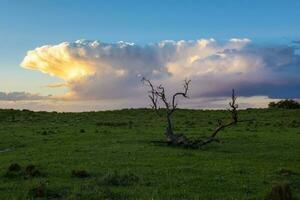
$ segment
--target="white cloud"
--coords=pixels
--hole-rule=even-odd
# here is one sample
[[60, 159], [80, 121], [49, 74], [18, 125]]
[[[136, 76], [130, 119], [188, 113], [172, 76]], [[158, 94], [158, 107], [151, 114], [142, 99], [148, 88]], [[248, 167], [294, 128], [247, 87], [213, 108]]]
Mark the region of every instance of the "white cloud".
[[233, 38], [226, 42], [218, 42], [213, 39], [202, 39], [195, 41], [176, 41], [168, 40], [157, 43], [142, 46], [127, 42], [105, 43], [97, 41], [79, 40], [75, 42], [66, 42], [56, 45], [46, 45], [27, 52], [26, 56], [21, 64], [25, 68], [40, 71], [47, 74], [61, 78], [65, 83], [51, 86], [66, 86], [70, 91], [64, 98], [82, 100], [114, 100], [143, 99], [146, 90], [140, 82], [140, 77], [144, 76], [152, 80], [166, 85], [171, 91], [175, 90], [183, 79], [188, 78], [192, 79], [191, 95], [195, 97], [216, 96], [225, 96], [230, 95], [231, 88], [236, 88], [240, 95], [245, 96], [299, 97], [300, 80], [299, 57], [295, 52], [294, 47], [279, 45], [258, 46], [254, 44], [248, 39]]

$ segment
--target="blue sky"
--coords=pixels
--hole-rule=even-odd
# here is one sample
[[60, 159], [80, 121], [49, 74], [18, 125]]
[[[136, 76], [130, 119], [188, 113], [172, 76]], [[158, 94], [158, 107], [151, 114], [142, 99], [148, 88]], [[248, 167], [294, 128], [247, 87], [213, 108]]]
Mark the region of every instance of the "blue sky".
[[121, 41], [134, 42], [141, 45], [159, 42], [163, 40], [196, 40], [202, 38], [213, 38], [221, 42], [225, 42], [231, 38], [249, 38], [258, 45], [271, 44], [284, 44], [291, 45], [291, 41], [300, 40], [300, 1], [276, 1], [224, 0], [195, 1], [190, 0], [180, 1], [171, 0], [133, 1], [113, 1], [55, 0], [17, 0], [1, 0], [0, 5], [0, 72], [1, 76], [0, 83], [0, 91], [27, 91], [45, 94], [56, 94], [68, 90], [64, 88], [44, 88], [45, 85], [55, 82], [59, 82], [60, 78], [42, 73], [21, 68], [20, 64], [28, 51], [47, 44], [55, 45], [64, 42], [73, 42], [79, 39], [97, 40], [110, 43]]
[[12, 0], [2, 0], [0, 4], [1, 34], [2, 41], [16, 41], [21, 45], [32, 45], [27, 47], [33, 47], [40, 44], [70, 40], [75, 40], [79, 38], [102, 39], [108, 42], [112, 42], [118, 40], [124, 40], [143, 43], [144, 42], [153, 42], [171, 38], [175, 40], [184, 39], [194, 39], [211, 37], [221, 39], [225, 39], [235, 37], [248, 37], [254, 39], [299, 39], [300, 30], [299, 19], [300, 2], [291, 0], [287, 1], [256, 1], [242, 0], [236, 1], [230, 0], [226, 1], [218, 0], [210, 1], [194, 1], [190, 0], [182, 1], [169, 0], [159, 1], [116, 1], [112, 0], [108, 1], [58, 0], [46, 0], [42, 1], [36, 0], [20, 1]]

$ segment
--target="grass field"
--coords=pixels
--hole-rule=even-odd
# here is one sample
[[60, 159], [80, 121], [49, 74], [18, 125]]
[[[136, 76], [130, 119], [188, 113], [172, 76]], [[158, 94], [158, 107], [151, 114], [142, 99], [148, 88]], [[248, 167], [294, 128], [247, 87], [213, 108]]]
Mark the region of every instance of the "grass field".
[[[240, 111], [240, 119], [256, 119], [256, 122], [247, 122], [225, 130], [218, 135], [223, 144], [213, 143], [201, 149], [195, 150], [155, 145], [149, 141], [164, 139], [165, 122], [157, 117], [151, 110], [143, 109], [78, 113], [55, 113], [7, 110], [0, 110], [0, 199], [33, 199], [35, 194], [32, 189], [42, 184], [49, 194], [47, 198], [78, 199], [161, 199], [241, 200], [256, 200], [263, 199], [274, 183], [289, 183], [295, 199], [300, 199], [300, 110], [278, 110], [258, 109], [244, 110]], [[216, 120], [229, 118], [228, 113], [224, 111], [178, 110], [174, 115], [174, 123], [176, 132], [184, 132], [190, 137], [201, 137], [209, 135], [216, 126]], [[41, 172], [36, 175], [29, 175], [24, 172], [8, 173], [8, 167], [13, 163], [17, 163], [23, 167], [32, 164]], [[84, 178], [72, 176], [72, 170], [84, 170], [91, 176]]]

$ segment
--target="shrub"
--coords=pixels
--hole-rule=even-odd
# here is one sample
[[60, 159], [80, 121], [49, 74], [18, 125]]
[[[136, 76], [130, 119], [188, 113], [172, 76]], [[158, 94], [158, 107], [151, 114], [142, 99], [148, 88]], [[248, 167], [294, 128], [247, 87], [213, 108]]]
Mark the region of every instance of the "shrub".
[[300, 103], [296, 101], [291, 99], [286, 99], [288, 100], [282, 100], [278, 102], [270, 102], [268, 106], [270, 108], [275, 108], [290, 109], [300, 109]]

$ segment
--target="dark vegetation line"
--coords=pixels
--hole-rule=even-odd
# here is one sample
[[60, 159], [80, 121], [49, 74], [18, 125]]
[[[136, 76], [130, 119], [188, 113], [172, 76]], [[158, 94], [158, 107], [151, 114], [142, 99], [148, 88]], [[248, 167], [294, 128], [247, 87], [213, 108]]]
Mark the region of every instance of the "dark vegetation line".
[[270, 102], [268, 106], [269, 108], [276, 109], [300, 109], [300, 103], [294, 100], [290, 99], [285, 99], [287, 100], [282, 100], [278, 102]]

